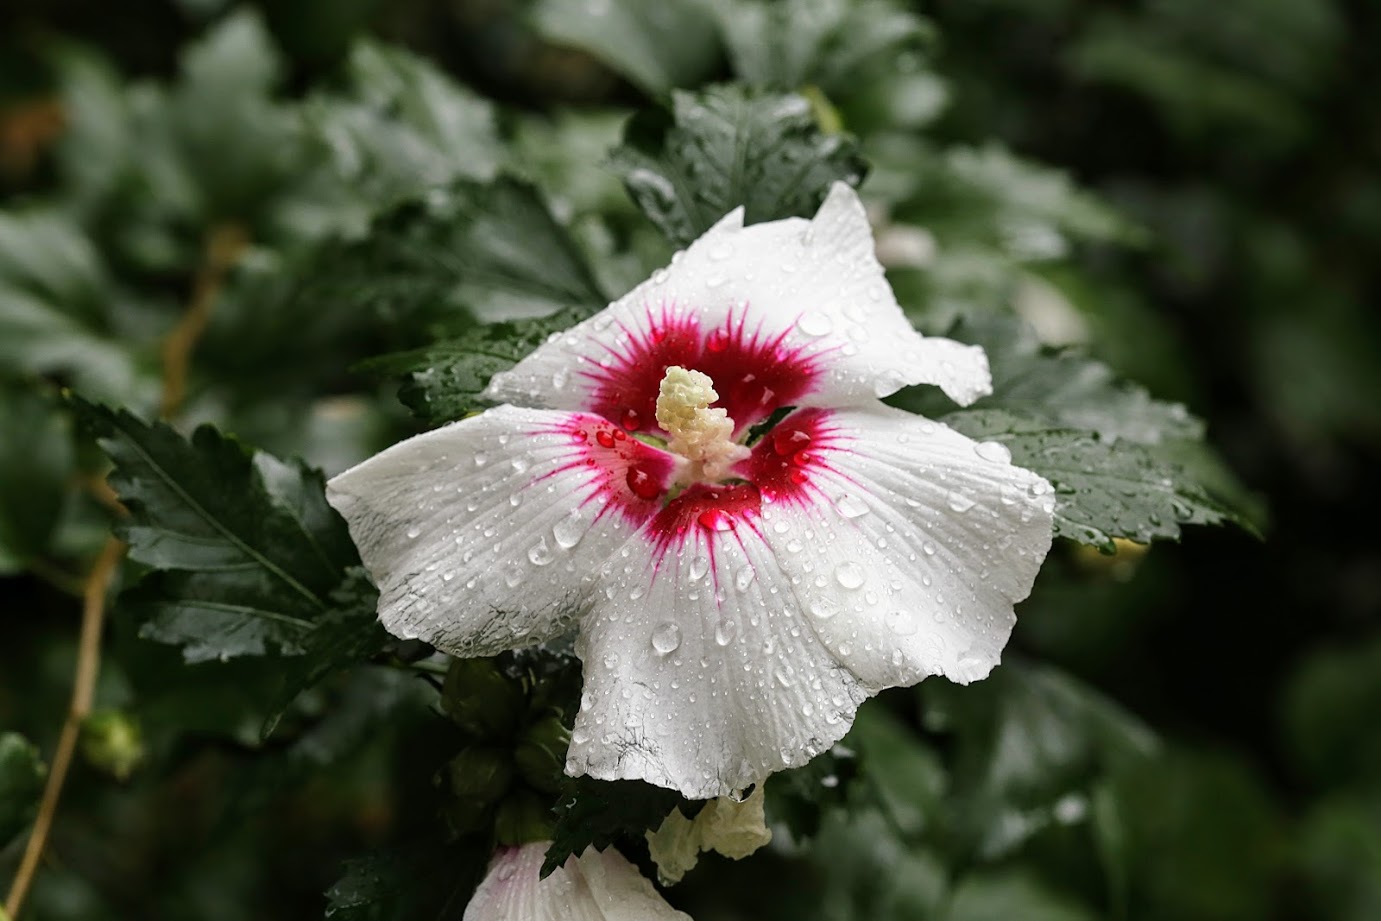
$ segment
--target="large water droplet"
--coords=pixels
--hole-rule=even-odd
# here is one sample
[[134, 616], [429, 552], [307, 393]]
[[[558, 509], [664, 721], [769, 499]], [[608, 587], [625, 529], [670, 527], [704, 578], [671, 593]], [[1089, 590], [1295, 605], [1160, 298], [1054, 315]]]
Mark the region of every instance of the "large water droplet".
[[958, 513], [965, 513], [976, 505], [975, 500], [968, 495], [958, 490], [952, 490], [948, 495], [947, 499], [949, 507], [954, 511]]
[[737, 630], [735, 622], [731, 620], [726, 620], [717, 624], [714, 635], [716, 643], [720, 646], [726, 646], [730, 644], [736, 636]]
[[737, 572], [735, 579], [735, 585], [738, 590], [742, 592], [747, 590], [755, 578], [755, 569], [750, 565], [746, 565]]
[[690, 581], [697, 581], [704, 577], [708, 571], [709, 567], [709, 562], [708, 558], [702, 555], [697, 555], [692, 560], [688, 569], [688, 573]]
[[885, 622], [890, 630], [900, 636], [910, 636], [918, 633], [918, 627], [915, 620], [909, 613], [899, 610], [895, 610], [888, 613], [885, 618]]
[[833, 321], [828, 315], [816, 310], [811, 310], [802, 314], [796, 325], [805, 335], [815, 337], [823, 336], [831, 332], [833, 328]]
[[859, 564], [852, 562], [843, 562], [835, 568], [835, 576], [840, 585], [847, 589], [853, 590], [863, 586], [866, 577], [864, 570]]
[[983, 459], [999, 463], [1010, 463], [1012, 456], [1009, 447], [999, 442], [993, 441], [979, 442], [975, 448], [976, 453]]
[[556, 542], [562, 549], [568, 550], [576, 546], [585, 534], [586, 528], [585, 523], [582, 518], [577, 515], [571, 515], [560, 519], [553, 528], [553, 535]]
[[415, 539], [419, 537], [421, 533], [420, 527], [416, 526], [412, 526], [407, 529], [406, 534], [407, 538], [411, 539]]
[[552, 550], [548, 545], [545, 536], [539, 542], [530, 548], [527, 555], [531, 563], [538, 566], [543, 566], [552, 562], [554, 558], [554, 554]]
[[826, 620], [835, 616], [839, 611], [839, 604], [832, 599], [827, 597], [815, 599], [809, 603], [807, 610], [816, 618], [822, 620]]
[[846, 494], [838, 499], [835, 504], [836, 509], [843, 517], [851, 519], [860, 517], [867, 514], [869, 510], [866, 504], [856, 497]]
[[681, 639], [681, 630], [675, 623], [665, 622], [654, 628], [651, 637], [651, 643], [655, 651], [660, 655], [664, 656], [673, 652], [679, 647]]

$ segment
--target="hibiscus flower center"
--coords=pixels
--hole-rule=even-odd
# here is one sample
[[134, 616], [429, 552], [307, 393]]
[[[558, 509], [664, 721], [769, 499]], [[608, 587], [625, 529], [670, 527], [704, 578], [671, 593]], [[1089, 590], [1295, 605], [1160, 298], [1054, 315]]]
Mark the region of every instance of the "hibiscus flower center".
[[655, 406], [657, 422], [670, 437], [667, 448], [690, 461], [681, 477], [682, 485], [697, 483], [719, 483], [728, 477], [733, 467], [751, 454], [750, 450], [734, 440], [735, 423], [724, 408], [711, 407], [720, 398], [709, 375], [677, 366], [669, 366], [663, 376]]

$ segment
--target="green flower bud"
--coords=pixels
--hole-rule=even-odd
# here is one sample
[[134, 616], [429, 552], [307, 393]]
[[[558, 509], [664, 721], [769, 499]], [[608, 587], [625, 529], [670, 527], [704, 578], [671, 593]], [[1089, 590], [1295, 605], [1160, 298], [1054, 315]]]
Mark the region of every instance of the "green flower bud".
[[519, 773], [524, 781], [533, 788], [546, 793], [556, 793], [560, 788], [563, 777], [567, 751], [570, 741], [570, 732], [557, 716], [550, 715], [533, 724], [524, 734], [516, 749], [514, 759]]
[[446, 767], [446, 778], [450, 793], [444, 804], [444, 813], [455, 831], [462, 834], [483, 829], [494, 806], [508, 791], [512, 784], [514, 771], [511, 760], [506, 752], [492, 748], [472, 747], [461, 751]]
[[493, 661], [485, 659], [454, 659], [451, 664], [444, 683], [441, 702], [442, 710], [465, 731], [479, 738], [486, 739], [508, 735], [517, 724], [524, 705], [524, 698], [521, 688], [503, 674]]
[[509, 797], [500, 805], [495, 825], [496, 834], [499, 844], [513, 846], [551, 839], [555, 829], [555, 822], [548, 799], [530, 791], [520, 790]]
[[129, 715], [117, 710], [100, 710], [89, 715], [83, 723], [81, 733], [81, 748], [84, 758], [96, 768], [113, 776], [122, 782], [128, 779], [145, 756], [139, 724]]

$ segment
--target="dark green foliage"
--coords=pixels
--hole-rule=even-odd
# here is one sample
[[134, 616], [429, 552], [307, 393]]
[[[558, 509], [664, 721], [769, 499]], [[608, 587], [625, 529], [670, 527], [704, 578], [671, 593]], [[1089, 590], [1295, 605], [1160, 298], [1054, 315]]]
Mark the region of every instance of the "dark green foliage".
[[344, 875], [328, 889], [325, 916], [336, 921], [460, 921], [471, 894], [481, 879], [487, 848], [475, 842], [450, 843], [437, 840], [417, 842], [413, 845], [347, 861]]
[[816, 123], [810, 103], [802, 96], [763, 92], [732, 86], [720, 86], [696, 93], [674, 92], [670, 109], [647, 110], [630, 121], [622, 146], [612, 151], [610, 164], [620, 175], [637, 204], [675, 246], [685, 246], [731, 210], [742, 204], [746, 223], [812, 215], [835, 180], [858, 185], [867, 169], [852, 139], [823, 133]]
[[366, 362], [361, 368], [376, 373], [407, 376], [399, 392], [400, 399], [428, 426], [433, 427], [458, 420], [488, 404], [479, 396], [495, 373], [508, 369], [552, 335], [583, 319], [592, 312], [588, 307], [564, 309], [548, 317], [478, 325], [456, 338], [442, 341], [415, 351], [386, 356]]
[[67, 481], [75, 472], [75, 455], [69, 423], [59, 412], [59, 402], [50, 397], [19, 386], [7, 386], [0, 381], [0, 572], [21, 568], [25, 561], [48, 553], [67, 499]]
[[391, 322], [438, 323], [444, 328], [463, 328], [467, 311], [486, 321], [536, 316], [575, 306], [593, 311], [607, 300], [576, 246], [531, 185], [505, 176], [489, 183], [462, 180], [392, 208], [375, 220], [364, 239], [327, 248], [304, 272], [305, 281], [296, 295], [297, 309], [308, 312], [371, 312], [390, 318]]
[[1054, 534], [1112, 552], [1114, 538], [1126, 538], [1143, 544], [1158, 538], [1178, 538], [1182, 525], [1232, 522], [1252, 530], [1247, 511], [1237, 511], [1199, 485], [1182, 470], [1143, 446], [1108, 441], [1093, 433], [1055, 427], [1000, 410], [958, 411], [942, 418], [945, 423], [978, 441], [997, 440], [1011, 449], [1013, 462], [1041, 474], [1053, 485], [1056, 497]]
[[557, 822], [542, 870], [544, 878], [571, 857], [580, 855], [588, 847], [603, 849], [626, 837], [641, 838], [644, 831], [657, 829], [674, 808], [682, 807], [684, 814], [693, 815], [692, 807], [677, 792], [635, 780], [601, 781], [586, 776], [566, 780], [555, 808]]
[[2, 732], [0, 736], [0, 848], [5, 845], [27, 826], [37, 808], [46, 775], [46, 769], [35, 746], [22, 736], [12, 732]]
[[844, 805], [850, 785], [858, 771], [855, 752], [843, 745], [837, 745], [833, 749], [814, 758], [804, 766], [772, 775], [765, 783], [766, 809], [770, 823], [783, 823], [796, 841], [805, 841], [816, 836], [826, 815]]

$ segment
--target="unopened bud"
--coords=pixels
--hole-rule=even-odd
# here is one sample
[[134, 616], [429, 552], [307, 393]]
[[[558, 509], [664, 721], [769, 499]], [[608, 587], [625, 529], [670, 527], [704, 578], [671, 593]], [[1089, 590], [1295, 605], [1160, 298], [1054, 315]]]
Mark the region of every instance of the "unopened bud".
[[518, 771], [525, 782], [537, 790], [548, 793], [556, 793], [560, 788], [564, 774], [564, 768], [570, 741], [570, 732], [558, 717], [552, 715], [542, 719], [528, 729], [520, 741], [515, 752], [515, 761]]
[[449, 669], [443, 687], [441, 705], [444, 712], [465, 731], [481, 739], [487, 739], [505, 735], [517, 724], [525, 702], [521, 688], [501, 672], [491, 659], [454, 659]]
[[117, 710], [100, 710], [89, 715], [83, 723], [81, 733], [81, 750], [86, 761], [98, 769], [123, 782], [128, 779], [144, 758], [145, 752], [138, 723], [127, 714]]
[[511, 788], [513, 777], [513, 766], [507, 753], [496, 749], [481, 747], [463, 749], [447, 766], [446, 773], [450, 795], [445, 801], [444, 812], [455, 831], [462, 834], [482, 829], [495, 805]]

